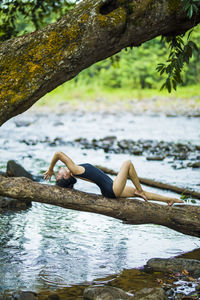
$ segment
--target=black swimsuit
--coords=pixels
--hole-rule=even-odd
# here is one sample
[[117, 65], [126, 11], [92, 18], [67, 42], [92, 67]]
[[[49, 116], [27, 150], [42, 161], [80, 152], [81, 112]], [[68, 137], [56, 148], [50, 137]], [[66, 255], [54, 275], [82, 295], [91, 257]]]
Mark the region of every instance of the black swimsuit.
[[108, 198], [116, 198], [116, 197], [113, 190], [113, 180], [101, 170], [88, 163], [84, 163], [86, 164], [81, 164], [79, 165], [85, 168], [85, 169], [84, 173], [78, 175], [74, 175], [77, 177], [81, 177], [90, 180], [98, 185], [101, 191], [102, 195]]

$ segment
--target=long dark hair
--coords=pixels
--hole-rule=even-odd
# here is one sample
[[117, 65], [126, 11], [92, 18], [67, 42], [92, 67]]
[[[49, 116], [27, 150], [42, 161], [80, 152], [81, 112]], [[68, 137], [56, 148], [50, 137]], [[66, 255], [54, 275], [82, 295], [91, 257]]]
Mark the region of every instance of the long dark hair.
[[74, 184], [77, 182], [76, 178], [75, 178], [72, 176], [71, 175], [68, 179], [62, 178], [56, 181], [56, 185], [60, 186], [61, 187], [69, 188], [73, 189]]

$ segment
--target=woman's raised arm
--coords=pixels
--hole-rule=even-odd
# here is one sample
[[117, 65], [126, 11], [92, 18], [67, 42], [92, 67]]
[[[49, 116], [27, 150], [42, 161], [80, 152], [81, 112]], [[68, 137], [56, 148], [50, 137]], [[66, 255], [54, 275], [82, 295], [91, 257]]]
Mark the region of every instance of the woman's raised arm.
[[78, 174], [82, 172], [82, 167], [75, 164], [70, 157], [65, 154], [65, 153], [59, 151], [55, 153], [50, 164], [48, 171], [45, 172], [44, 177], [45, 180], [50, 179], [53, 174], [55, 177], [55, 174], [53, 170], [55, 165], [56, 164], [58, 160], [62, 161], [70, 171], [73, 174]]

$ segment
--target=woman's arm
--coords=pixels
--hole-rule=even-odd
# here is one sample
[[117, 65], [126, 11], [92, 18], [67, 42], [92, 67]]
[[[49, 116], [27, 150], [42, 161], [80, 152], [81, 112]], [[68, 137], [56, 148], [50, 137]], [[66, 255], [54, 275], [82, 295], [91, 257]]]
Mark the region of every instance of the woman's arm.
[[59, 160], [63, 162], [71, 172], [73, 174], [78, 174], [82, 172], [83, 167], [76, 165], [72, 160], [72, 159], [62, 152], [56, 152], [53, 157], [50, 164], [48, 171], [44, 173], [44, 179], [51, 179], [52, 174], [53, 175], [55, 176], [55, 174], [53, 170], [55, 165], [57, 162]]

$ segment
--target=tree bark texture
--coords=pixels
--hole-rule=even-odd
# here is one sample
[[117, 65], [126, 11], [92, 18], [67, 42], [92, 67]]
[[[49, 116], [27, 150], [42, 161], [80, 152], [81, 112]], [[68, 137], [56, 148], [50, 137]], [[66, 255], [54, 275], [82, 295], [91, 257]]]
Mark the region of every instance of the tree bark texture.
[[50, 25], [43, 29], [36, 32], [8, 40], [0, 44], [0, 126], [12, 117], [26, 110], [30, 107], [43, 96], [61, 84], [73, 78], [82, 70], [96, 62], [104, 59], [118, 52], [122, 49], [129, 46], [138, 46], [147, 41], [159, 35], [175, 35], [186, 31], [200, 22], [200, 13], [191, 19], [187, 19], [180, 0], [84, 0], [59, 21]]
[[70, 209], [96, 213], [119, 219], [129, 224], [158, 224], [192, 236], [200, 237], [200, 207], [189, 205], [176, 205], [176, 207], [170, 207], [165, 205], [161, 205], [153, 203], [147, 203], [141, 200], [126, 198], [109, 199], [99, 195], [86, 193], [84, 192], [34, 182], [27, 178], [21, 177], [17, 177], [7, 178], [3, 176], [0, 176], [0, 195], [22, 200], [27, 201], [34, 201], [59, 206]]

